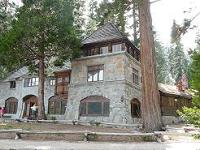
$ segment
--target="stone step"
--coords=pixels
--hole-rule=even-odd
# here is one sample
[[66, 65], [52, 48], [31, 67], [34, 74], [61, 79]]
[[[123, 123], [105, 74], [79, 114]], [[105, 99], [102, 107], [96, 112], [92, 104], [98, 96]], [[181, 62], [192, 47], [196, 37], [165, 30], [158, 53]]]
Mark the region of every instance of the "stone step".
[[154, 133], [113, 133], [101, 132], [81, 131], [33, 131], [13, 130], [11, 131], [6, 131], [8, 132], [2, 131], [0, 131], [0, 139], [15, 139], [34, 140], [56, 140], [75, 141], [92, 141], [111, 142], [144, 142], [142, 141], [149, 142], [153, 142], [158, 141], [159, 135]]

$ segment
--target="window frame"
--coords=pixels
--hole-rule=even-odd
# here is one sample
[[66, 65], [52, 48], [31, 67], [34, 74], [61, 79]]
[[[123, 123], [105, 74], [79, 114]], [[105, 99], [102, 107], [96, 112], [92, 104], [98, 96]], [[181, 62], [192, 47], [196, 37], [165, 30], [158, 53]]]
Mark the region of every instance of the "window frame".
[[16, 98], [12, 97], [10, 98], [8, 98], [5, 102], [6, 115], [7, 114], [16, 114], [17, 113], [18, 105], [18, 100]]
[[[96, 65], [92, 66], [87, 66], [87, 82], [94, 82], [104, 81], [104, 65]], [[97, 75], [97, 79], [95, 81], [94, 79], [95, 75]], [[90, 76], [92, 76], [92, 80], [90, 81], [89, 78], [90, 80]], [[100, 78], [101, 75], [99, 74], [102, 74], [102, 78]], [[98, 68], [99, 69], [94, 69], [94, 68]], [[96, 72], [95, 74], [93, 73]]]
[[[105, 54], [109, 53], [109, 47], [107, 46], [103, 46], [101, 47], [100, 48], [100, 54]], [[105, 51], [106, 51], [106, 52], [105, 53]]]
[[140, 78], [139, 75], [139, 71], [137, 69], [133, 68], [132, 68], [132, 74], [133, 84], [140, 85], [139, 78]]
[[[95, 117], [101, 116], [108, 117], [110, 113], [110, 100], [102, 96], [90, 96], [80, 101], [79, 114], [82, 117], [93, 117], [97, 116]], [[100, 113], [90, 113], [89, 110], [90, 109], [92, 108], [89, 108], [89, 105], [93, 103], [99, 103], [101, 107], [100, 110], [101, 108], [100, 112], [101, 111]], [[104, 108], [108, 108], [108, 110], [107, 110]], [[82, 110], [83, 108], [84, 112]]]
[[[66, 108], [67, 104], [67, 100], [63, 99], [54, 99], [54, 97], [53, 97], [49, 99], [48, 102], [48, 114], [51, 115], [64, 115], [65, 113]], [[56, 107], [58, 104], [59, 108]]]
[[31, 78], [25, 78], [24, 81], [24, 87], [32, 87], [40, 85], [39, 84], [39, 78], [37, 77], [33, 77]]
[[51, 86], [55, 86], [56, 84], [56, 79], [55, 78], [51, 78], [49, 81], [49, 85]]
[[[123, 48], [122, 48], [123, 46], [122, 43], [119, 43], [117, 44], [116, 42], [115, 44], [112, 44], [112, 53], [117, 53], [117, 52], [120, 52], [123, 51]], [[120, 46], [118, 47], [118, 46]], [[119, 48], [119, 49], [118, 49]]]
[[10, 81], [10, 89], [15, 89], [16, 87], [16, 81]]

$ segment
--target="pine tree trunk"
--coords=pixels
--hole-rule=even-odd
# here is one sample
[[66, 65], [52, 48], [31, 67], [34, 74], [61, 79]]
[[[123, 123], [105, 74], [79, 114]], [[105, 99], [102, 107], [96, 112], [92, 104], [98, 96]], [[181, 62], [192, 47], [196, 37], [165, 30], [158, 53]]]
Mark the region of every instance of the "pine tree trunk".
[[141, 58], [142, 78], [142, 93], [143, 97], [142, 104], [142, 113], [143, 125], [145, 132], [150, 132], [161, 129], [161, 117], [160, 102], [159, 95], [158, 86], [156, 78], [156, 71], [155, 52], [155, 48], [153, 35], [152, 26], [152, 21], [150, 11], [150, 5], [149, 0], [139, 0], [139, 14], [140, 28], [140, 32]]
[[44, 88], [45, 74], [44, 69], [45, 71], [44, 58], [40, 58], [42, 59], [39, 59], [39, 79], [38, 94], [38, 118], [39, 120], [46, 119], [45, 114], [44, 99]]

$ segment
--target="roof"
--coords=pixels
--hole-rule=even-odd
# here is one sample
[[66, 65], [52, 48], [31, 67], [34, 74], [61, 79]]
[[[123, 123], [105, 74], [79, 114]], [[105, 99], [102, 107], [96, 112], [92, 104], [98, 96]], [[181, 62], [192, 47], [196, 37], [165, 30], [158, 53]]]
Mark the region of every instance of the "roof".
[[112, 23], [106, 23], [106, 24], [99, 28], [88, 37], [83, 40], [82, 43], [83, 44], [88, 44], [100, 42], [106, 41], [114, 39], [120, 39], [125, 37], [123, 35], [116, 26]]
[[[26, 66], [23, 67], [15, 71], [11, 72], [9, 76], [4, 80], [1, 81], [3, 82], [12, 81], [17, 79], [21, 77], [23, 78], [29, 76], [36, 76], [36, 74], [31, 74], [29, 71], [28, 67]], [[46, 71], [46, 72], [48, 76], [54, 76], [54, 72], [59, 72], [70, 71], [71, 69], [71, 62], [66, 62], [65, 61], [64, 66], [58, 67], [49, 65]]]
[[29, 73], [28, 68], [27, 67], [23, 67], [19, 69], [18, 70], [11, 73], [10, 74], [4, 81], [10, 81], [15, 80], [15, 79], [23, 76]]
[[160, 83], [158, 84], [159, 88], [159, 91], [165, 94], [168, 94], [178, 96], [189, 99], [192, 99], [192, 95], [187, 91], [182, 92], [184, 91], [179, 91], [177, 87], [173, 85], [169, 85]]

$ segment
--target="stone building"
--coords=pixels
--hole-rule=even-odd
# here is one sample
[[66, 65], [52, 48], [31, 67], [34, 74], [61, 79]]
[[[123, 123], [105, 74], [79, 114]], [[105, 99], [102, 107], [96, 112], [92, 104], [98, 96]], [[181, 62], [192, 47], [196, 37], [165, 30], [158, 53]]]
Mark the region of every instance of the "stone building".
[[[102, 122], [126, 124], [136, 123], [141, 115], [140, 110], [140, 104], [142, 100], [141, 91], [141, 80], [140, 51], [134, 46], [130, 40], [126, 37], [111, 23], [108, 23], [97, 30], [91, 35], [82, 41], [82, 56], [79, 58], [72, 61], [70, 65], [63, 69], [59, 70], [55, 70], [53, 77], [47, 77], [45, 81], [45, 113], [48, 114], [48, 118], [64, 119], [69, 120], [94, 121]], [[37, 105], [38, 77], [34, 75], [30, 75], [26, 67], [23, 67], [9, 76], [6, 80], [0, 82], [0, 106], [5, 106], [7, 111], [6, 117], [17, 118], [31, 118], [31, 112], [30, 108], [35, 104]], [[161, 91], [161, 93], [167, 93], [165, 92]]]

